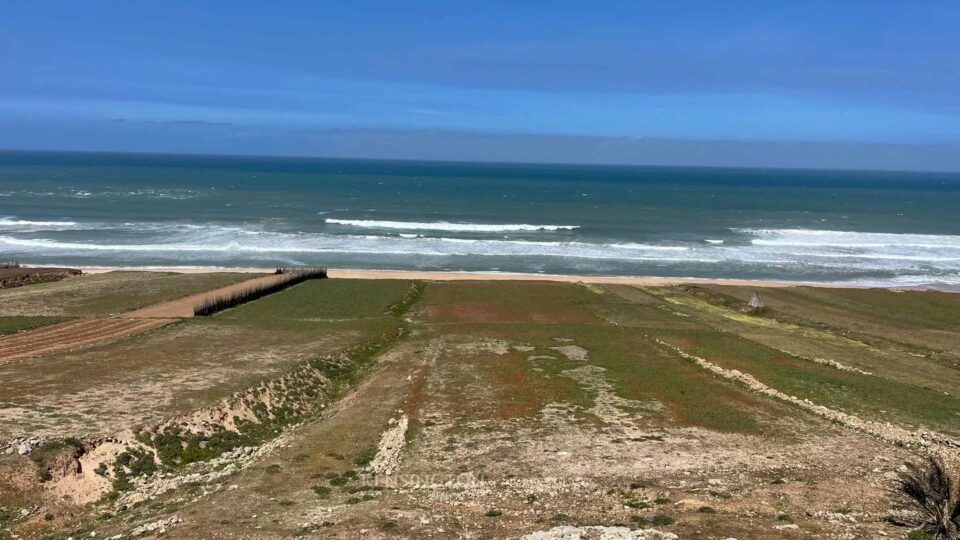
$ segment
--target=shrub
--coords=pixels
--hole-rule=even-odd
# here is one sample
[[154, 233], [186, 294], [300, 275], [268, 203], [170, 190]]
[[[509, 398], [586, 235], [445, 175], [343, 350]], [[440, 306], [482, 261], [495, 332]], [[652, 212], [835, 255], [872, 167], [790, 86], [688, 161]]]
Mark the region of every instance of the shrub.
[[502, 515], [502, 511], [498, 509], [489, 509], [485, 514], [486, 517], [498, 517]]
[[956, 539], [960, 530], [960, 493], [955, 489], [953, 480], [939, 457], [928, 457], [925, 461], [907, 464], [907, 469], [899, 478], [897, 489], [904, 499], [916, 511], [915, 518], [905, 520], [902, 524], [914, 527], [936, 540]]
[[715, 514], [716, 510], [713, 508], [709, 506], [703, 506], [698, 509], [699, 514], [700, 513], [709, 514]]
[[376, 454], [376, 449], [365, 449], [359, 453], [354, 460], [354, 464], [358, 466], [363, 467], [369, 464], [374, 458]]
[[659, 515], [653, 516], [652, 523], [655, 526], [667, 526], [672, 524], [676, 521], [672, 517], [665, 515]]
[[671, 499], [663, 497], [659, 497], [654, 500], [655, 505], [661, 505], [666, 504], [671, 502]]
[[318, 485], [312, 487], [313, 492], [321, 498], [329, 498], [332, 491], [330, 487]]

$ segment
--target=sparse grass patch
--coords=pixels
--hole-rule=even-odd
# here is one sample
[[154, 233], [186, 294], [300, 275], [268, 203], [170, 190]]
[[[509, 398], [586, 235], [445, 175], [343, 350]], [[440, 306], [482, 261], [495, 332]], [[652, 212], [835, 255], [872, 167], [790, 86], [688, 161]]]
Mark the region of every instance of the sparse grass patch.
[[368, 465], [375, 457], [377, 452], [376, 448], [366, 448], [357, 455], [354, 460], [354, 464], [360, 467], [364, 467]]
[[71, 320], [70, 318], [64, 317], [23, 316], [0, 316], [0, 335], [10, 334], [34, 329]]
[[671, 525], [671, 524], [675, 523], [675, 519], [669, 515], [658, 514], [651, 519], [651, 524], [658, 527]]

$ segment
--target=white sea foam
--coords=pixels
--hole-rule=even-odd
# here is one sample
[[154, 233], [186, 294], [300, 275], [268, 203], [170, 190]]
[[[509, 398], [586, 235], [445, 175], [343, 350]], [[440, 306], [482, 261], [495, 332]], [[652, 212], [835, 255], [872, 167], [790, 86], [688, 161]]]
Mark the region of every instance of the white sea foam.
[[753, 236], [751, 243], [755, 245], [820, 247], [824, 246], [862, 248], [876, 248], [914, 246], [918, 247], [960, 249], [960, 236], [899, 233], [885, 233], [827, 230], [801, 229], [738, 229], [734, 231]]
[[580, 227], [576, 225], [547, 225], [525, 224], [490, 224], [438, 222], [412, 222], [326, 218], [325, 223], [330, 224], [362, 228], [441, 231], [452, 232], [499, 232], [572, 230]]
[[265, 233], [257, 236], [241, 236], [224, 228], [204, 234], [181, 234], [176, 242], [152, 243], [104, 243], [65, 241], [46, 238], [21, 238], [10, 236], [0, 236], [0, 246], [15, 247], [31, 251], [88, 252], [171, 253], [175, 252], [241, 255], [245, 253], [340, 253], [433, 256], [531, 256], [643, 261], [675, 261], [698, 260], [702, 262], [716, 262], [715, 258], [672, 256], [672, 252], [664, 253], [662, 246], [634, 244], [629, 249], [613, 248], [609, 245], [578, 242], [536, 242], [447, 238], [403, 238], [369, 235], [348, 235]]
[[57, 228], [70, 227], [74, 227], [78, 225], [78, 222], [68, 221], [46, 221], [24, 220], [9, 218], [0, 218], [0, 228], [45, 228], [52, 227]]
[[[390, 261], [413, 265], [458, 266], [462, 263], [443, 259], [453, 257], [483, 257], [491, 262], [470, 262], [467, 266], [528, 268], [536, 270], [548, 261], [555, 265], [564, 260], [572, 271], [615, 268], [622, 272], [645, 273], [651, 268], [675, 268], [676, 273], [707, 272], [728, 275], [797, 275], [814, 281], [856, 279], [864, 283], [951, 283], [960, 279], [960, 236], [875, 233], [848, 231], [811, 231], [800, 229], [739, 229], [737, 238], [717, 245], [699, 240], [650, 242], [554, 241], [495, 238], [425, 237], [412, 233], [388, 234], [334, 234], [327, 232], [281, 232], [262, 225], [150, 223], [77, 223], [70, 221], [34, 221], [0, 218], [0, 252], [25, 261], [34, 256], [122, 261], [126, 264], [155, 264], [166, 259], [173, 264], [210, 264], [230, 266], [232, 261], [292, 259], [333, 264], [339, 260]], [[77, 234], [90, 228], [97, 231], [95, 235]]]

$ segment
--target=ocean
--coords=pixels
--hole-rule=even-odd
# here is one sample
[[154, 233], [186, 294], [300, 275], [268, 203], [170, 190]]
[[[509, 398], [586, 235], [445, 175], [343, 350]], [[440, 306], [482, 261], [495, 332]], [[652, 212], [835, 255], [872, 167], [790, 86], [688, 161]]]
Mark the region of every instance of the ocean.
[[101, 266], [261, 267], [307, 265], [334, 267], [755, 279], [870, 285], [960, 285], [960, 173], [937, 173], [461, 163], [368, 160], [0, 151], [0, 259], [40, 265]]

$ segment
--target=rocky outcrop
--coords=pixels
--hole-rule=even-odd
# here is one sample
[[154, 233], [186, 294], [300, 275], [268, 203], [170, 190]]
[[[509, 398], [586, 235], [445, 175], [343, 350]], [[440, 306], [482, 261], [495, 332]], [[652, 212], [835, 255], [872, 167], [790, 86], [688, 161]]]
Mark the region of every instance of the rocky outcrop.
[[405, 439], [409, 421], [408, 417], [404, 414], [398, 419], [391, 419], [389, 428], [381, 434], [376, 455], [369, 465], [371, 471], [377, 475], [390, 475], [400, 466], [402, 458], [402, 452], [406, 443]]

